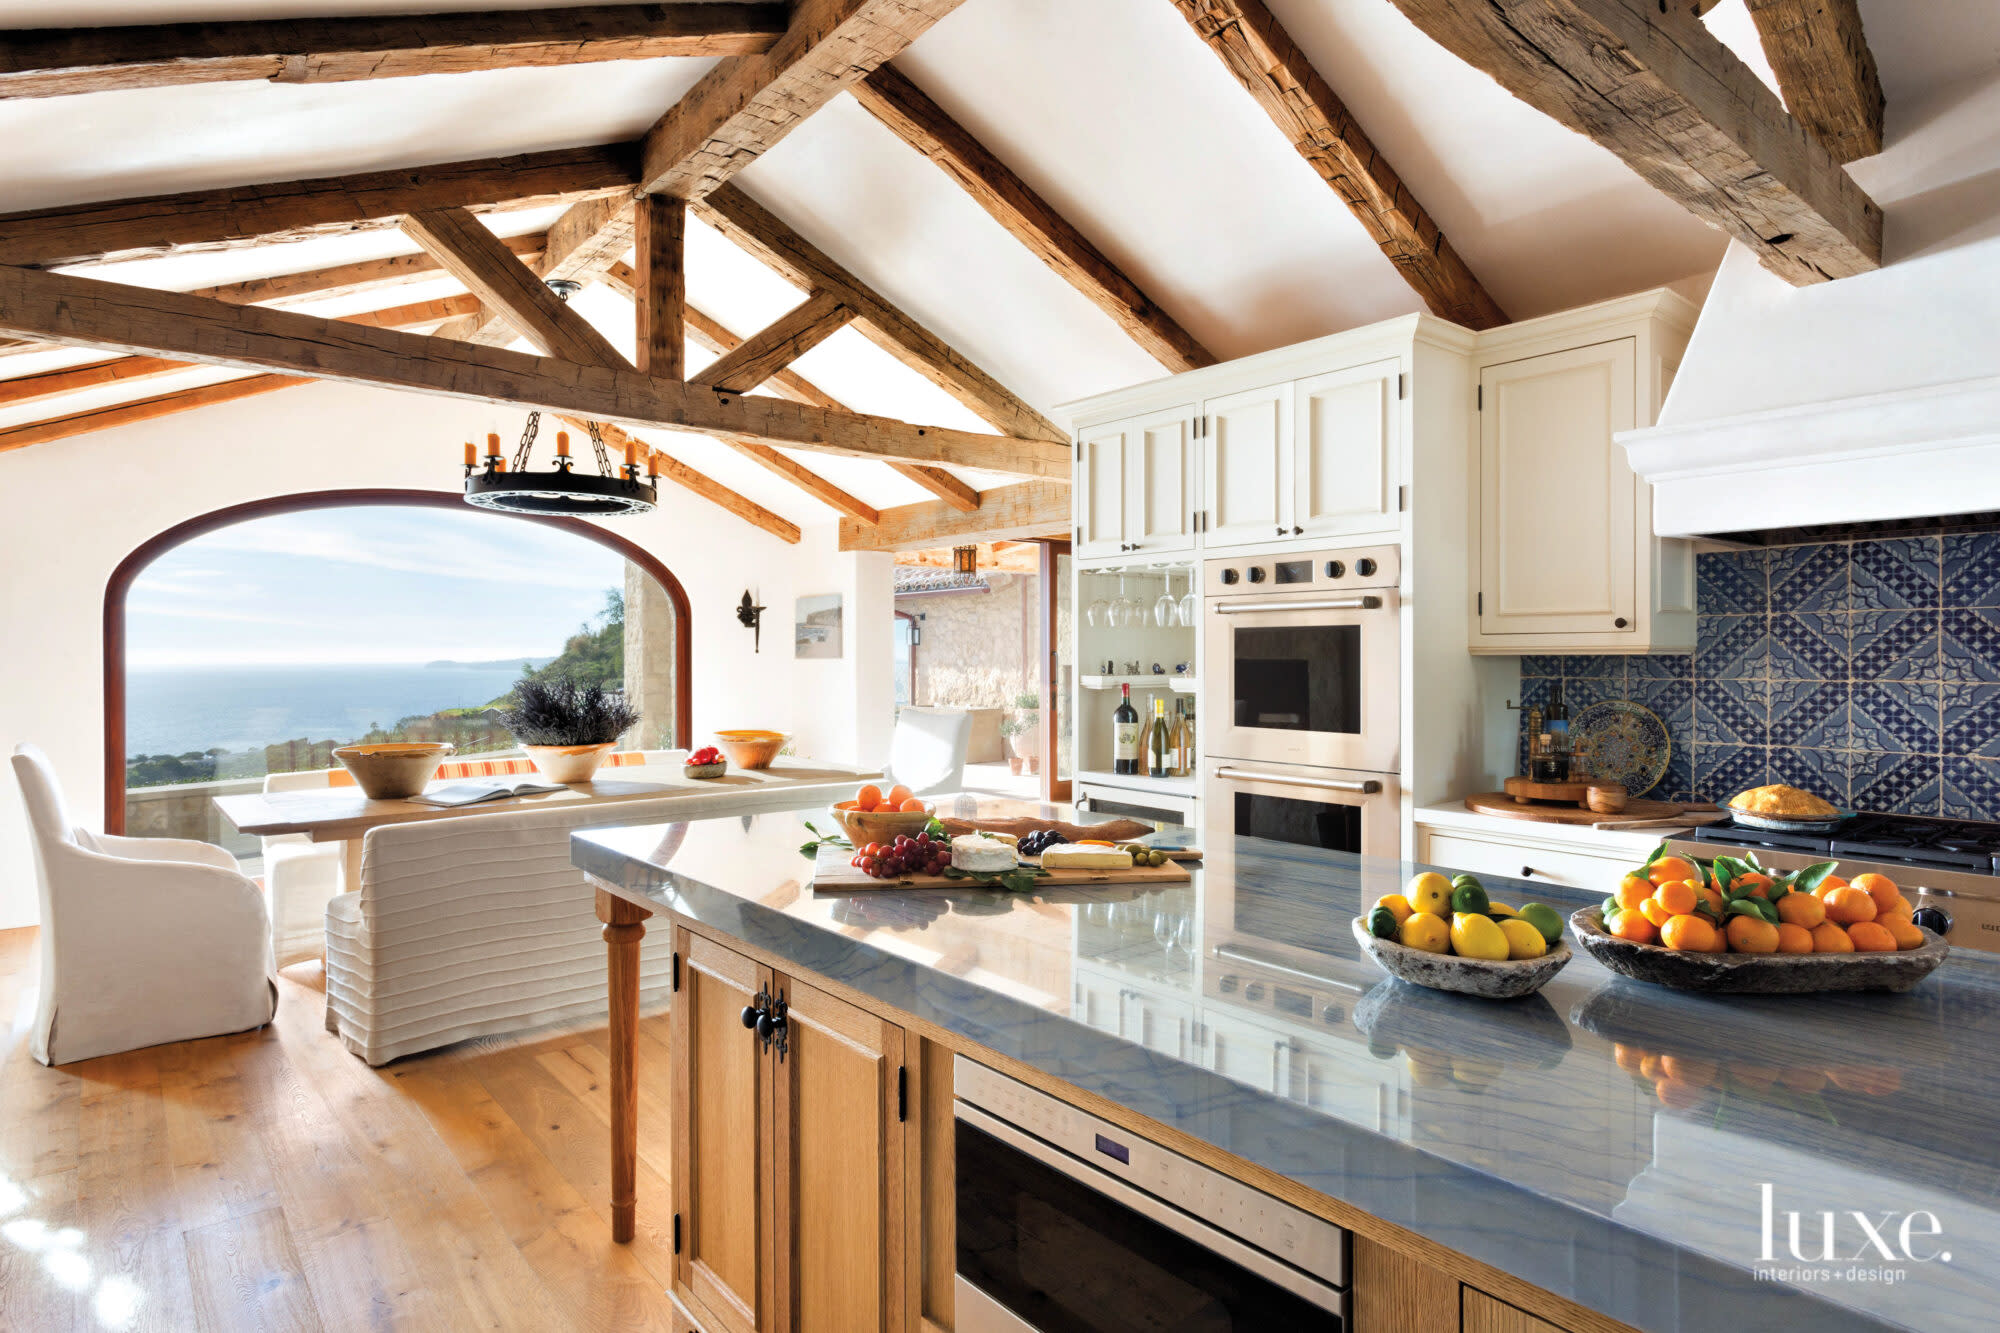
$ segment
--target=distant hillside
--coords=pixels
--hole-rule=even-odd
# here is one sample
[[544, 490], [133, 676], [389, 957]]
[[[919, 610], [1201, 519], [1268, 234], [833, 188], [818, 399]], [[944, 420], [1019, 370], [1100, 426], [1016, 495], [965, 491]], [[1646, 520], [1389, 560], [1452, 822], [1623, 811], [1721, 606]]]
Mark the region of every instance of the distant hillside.
[[517, 669], [524, 664], [538, 670], [555, 659], [549, 656], [535, 657], [519, 657], [470, 662], [446, 659], [431, 661], [424, 665], [429, 669], [486, 670], [505, 669]]

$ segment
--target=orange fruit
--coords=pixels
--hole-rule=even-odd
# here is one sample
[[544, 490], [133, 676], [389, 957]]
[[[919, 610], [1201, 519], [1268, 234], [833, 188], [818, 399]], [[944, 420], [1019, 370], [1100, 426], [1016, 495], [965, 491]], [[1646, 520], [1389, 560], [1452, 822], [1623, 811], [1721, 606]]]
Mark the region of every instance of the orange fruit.
[[1820, 1070], [1801, 1067], [1788, 1067], [1779, 1075], [1778, 1083], [1790, 1090], [1805, 1094], [1815, 1093], [1823, 1090], [1828, 1081], [1825, 1073]]
[[1672, 1054], [1662, 1057], [1661, 1072], [1664, 1077], [1698, 1088], [1711, 1086], [1716, 1083], [1720, 1075], [1720, 1065], [1716, 1060]]
[[1886, 876], [1871, 872], [1857, 876], [1852, 882], [1852, 887], [1867, 892], [1876, 905], [1878, 913], [1887, 908], [1902, 897], [1897, 885]]
[[1611, 933], [1617, 937], [1632, 942], [1651, 944], [1657, 940], [1658, 930], [1640, 911], [1628, 911], [1618, 912], [1615, 923], [1611, 928]]
[[1646, 1053], [1639, 1048], [1621, 1043], [1614, 1043], [1614, 1057], [1618, 1067], [1631, 1073], [1638, 1073]]
[[1863, 889], [1851, 887], [1842, 887], [1829, 892], [1824, 898], [1827, 916], [1830, 920], [1844, 925], [1863, 922], [1872, 922], [1877, 910], [1873, 898]]
[[1650, 923], [1657, 927], [1662, 927], [1675, 916], [1656, 894], [1643, 902], [1638, 910]]
[[1649, 1080], [1656, 1080], [1662, 1077], [1662, 1069], [1665, 1057], [1657, 1053], [1647, 1053], [1641, 1059], [1639, 1069], [1640, 1074]]
[[903, 799], [896, 808], [900, 811], [906, 813], [922, 812], [925, 808], [925, 804], [921, 798], [912, 795]]
[[1693, 912], [1698, 901], [1694, 885], [1686, 881], [1672, 881], [1659, 887], [1654, 896], [1669, 915], [1683, 915]]
[[1739, 953], [1768, 954], [1778, 950], [1780, 939], [1778, 928], [1767, 921], [1747, 914], [1741, 914], [1732, 918], [1727, 925], [1726, 932], [1730, 948]]
[[1729, 946], [1726, 934], [1722, 928], [1714, 928], [1713, 940], [1707, 952], [1719, 954], [1729, 952]]
[[1692, 863], [1683, 857], [1667, 856], [1652, 862], [1646, 869], [1646, 876], [1654, 886], [1680, 881], [1706, 882], [1702, 872]]
[[1889, 904], [1878, 903], [1877, 920], [1892, 916], [1899, 916], [1907, 919], [1913, 916], [1914, 907], [1904, 895], [1898, 893]]
[[867, 784], [859, 788], [856, 795], [857, 808], [864, 810], [871, 810], [880, 805], [883, 799], [883, 792], [879, 787], [872, 784]]
[[1923, 931], [1906, 916], [1890, 916], [1878, 919], [1878, 924], [1888, 931], [1894, 940], [1899, 950], [1921, 947], [1925, 940]]
[[1790, 954], [1809, 954], [1814, 952], [1814, 943], [1811, 931], [1801, 924], [1786, 922], [1778, 925], [1778, 952]]
[[1707, 906], [1711, 913], [1719, 916], [1724, 909], [1725, 901], [1721, 892], [1711, 887], [1701, 886], [1695, 890], [1700, 904]]
[[1774, 886], [1775, 881], [1767, 874], [1753, 871], [1739, 876], [1732, 880], [1730, 886], [1732, 891], [1741, 888], [1745, 889], [1753, 896], [1760, 898], [1768, 898], [1770, 888]]
[[1621, 882], [1616, 891], [1615, 896], [1620, 906], [1629, 910], [1638, 910], [1646, 899], [1652, 895], [1655, 885], [1641, 874], [1634, 872], [1626, 876]]
[[1667, 948], [1679, 951], [1708, 952], [1716, 937], [1716, 930], [1704, 917], [1691, 914], [1672, 916], [1662, 929], [1662, 940]]
[[1830, 893], [1836, 889], [1849, 887], [1848, 881], [1837, 875], [1829, 874], [1813, 891], [1814, 895], [1823, 899]]
[[1671, 1109], [1690, 1109], [1700, 1104], [1703, 1098], [1702, 1090], [1679, 1080], [1663, 1077], [1655, 1083], [1656, 1096], [1663, 1105]]
[[1874, 921], [1855, 922], [1847, 929], [1850, 940], [1856, 952], [1895, 952], [1898, 948], [1896, 938], [1889, 929]]
[[1780, 921], [1801, 927], [1809, 931], [1826, 919], [1826, 907], [1823, 901], [1810, 894], [1800, 893], [1789, 893], [1780, 898], [1775, 905]]
[[899, 807], [914, 794], [910, 788], [902, 784], [895, 784], [889, 791], [885, 799], [893, 806]]
[[1731, 1076], [1745, 1086], [1757, 1090], [1767, 1090], [1776, 1084], [1781, 1073], [1777, 1067], [1749, 1062], [1733, 1060], [1727, 1065]]
[[1854, 945], [1847, 933], [1840, 925], [1832, 921], [1825, 921], [1811, 929], [1815, 953], [1854, 953]]

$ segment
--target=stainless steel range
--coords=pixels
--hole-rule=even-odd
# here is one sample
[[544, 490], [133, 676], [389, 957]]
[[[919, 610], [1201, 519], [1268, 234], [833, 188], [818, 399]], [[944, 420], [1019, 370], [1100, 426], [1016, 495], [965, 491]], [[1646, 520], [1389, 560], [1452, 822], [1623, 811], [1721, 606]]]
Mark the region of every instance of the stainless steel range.
[[1745, 827], [1728, 820], [1698, 828], [1670, 841], [1670, 851], [1704, 857], [1753, 851], [1761, 863], [1788, 871], [1825, 860], [1837, 860], [1844, 878], [1875, 871], [1894, 880], [1917, 909], [1919, 923], [1945, 936], [1953, 946], [2000, 952], [2000, 824], [1865, 813], [1846, 820], [1830, 833], [1784, 833]]

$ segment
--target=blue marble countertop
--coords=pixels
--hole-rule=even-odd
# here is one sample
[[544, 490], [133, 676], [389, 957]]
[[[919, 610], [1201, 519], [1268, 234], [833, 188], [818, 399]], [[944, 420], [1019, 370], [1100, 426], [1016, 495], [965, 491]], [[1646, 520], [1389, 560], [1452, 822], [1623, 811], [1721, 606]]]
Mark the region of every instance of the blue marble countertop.
[[[817, 894], [799, 846], [824, 813], [809, 810], [576, 832], [573, 862], [632, 893], [1273, 1171], [1625, 1323], [1663, 1333], [1802, 1328], [1993, 1329], [2000, 1306], [2000, 956], [1962, 951], [1911, 993], [1702, 998], [1618, 978], [1582, 953], [1538, 996], [1498, 1003], [1434, 992], [1389, 979], [1355, 947], [1349, 922], [1362, 904], [1401, 887], [1418, 867], [1210, 832], [1192, 884], [1013, 895], [978, 889]], [[1486, 877], [1501, 902], [1546, 901], [1565, 913], [1603, 896]], [[1017, 802], [961, 797], [943, 813], [969, 817], [1032, 813]], [[1830, 1210], [1835, 1259], [1818, 1261]]]

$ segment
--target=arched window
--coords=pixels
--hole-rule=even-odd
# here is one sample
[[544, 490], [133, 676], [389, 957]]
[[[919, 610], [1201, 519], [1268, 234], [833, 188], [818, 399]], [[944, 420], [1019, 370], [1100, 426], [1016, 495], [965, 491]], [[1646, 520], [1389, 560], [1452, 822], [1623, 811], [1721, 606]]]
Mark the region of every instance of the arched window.
[[176, 526], [133, 551], [112, 575], [105, 603], [106, 820], [113, 832], [200, 838], [250, 854], [255, 841], [234, 835], [210, 804], [217, 793], [258, 788], [267, 774], [330, 768], [333, 746], [368, 740], [440, 739], [471, 755], [512, 752], [513, 740], [488, 714], [525, 674], [564, 674], [625, 692], [644, 719], [621, 743], [633, 749], [682, 745], [690, 727], [688, 607], [684, 591], [671, 573], [631, 542], [590, 524], [565, 519], [512, 517], [470, 508], [451, 495], [405, 491], [349, 491], [276, 499], [225, 509]]

